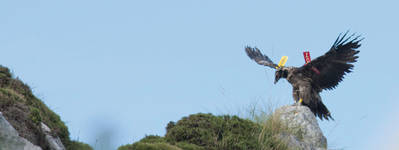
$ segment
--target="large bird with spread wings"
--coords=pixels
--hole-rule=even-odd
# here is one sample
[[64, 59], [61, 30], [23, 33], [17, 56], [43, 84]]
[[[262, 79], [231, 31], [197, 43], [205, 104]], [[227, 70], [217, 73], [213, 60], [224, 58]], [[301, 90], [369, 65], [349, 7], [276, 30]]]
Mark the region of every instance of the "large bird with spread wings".
[[300, 105], [304, 105], [310, 108], [313, 113], [323, 121], [323, 118], [327, 120], [332, 119], [331, 114], [327, 108], [323, 103], [319, 93], [323, 90], [331, 90], [337, 87], [337, 86], [343, 79], [345, 74], [350, 73], [354, 66], [351, 64], [357, 61], [358, 56], [355, 55], [359, 53], [357, 49], [361, 46], [360, 42], [363, 38], [354, 34], [347, 37], [347, 32], [342, 36], [340, 34], [328, 52], [321, 56], [300, 67], [289, 67], [279, 66], [272, 61], [269, 57], [261, 53], [259, 49], [257, 48], [246, 47], [245, 50], [248, 56], [258, 64], [270, 67], [276, 69], [274, 84], [281, 78], [286, 78], [293, 88], [293, 97], [295, 102]]

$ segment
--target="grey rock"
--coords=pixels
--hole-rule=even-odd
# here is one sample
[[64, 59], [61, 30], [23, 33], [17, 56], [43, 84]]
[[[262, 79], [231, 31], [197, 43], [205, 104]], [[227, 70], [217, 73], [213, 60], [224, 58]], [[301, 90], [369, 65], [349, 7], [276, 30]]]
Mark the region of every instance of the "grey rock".
[[306, 150], [327, 150], [327, 140], [323, 134], [314, 115], [307, 106], [293, 106], [284, 106], [276, 110], [273, 115], [277, 116], [282, 122], [295, 131], [298, 131], [296, 135], [293, 135], [286, 133], [281, 134], [280, 137], [285, 141], [286, 141], [289, 147], [301, 149]]
[[41, 148], [33, 144], [24, 138], [20, 137], [18, 133], [10, 124], [4, 117], [0, 111], [0, 150], [42, 150]]
[[45, 135], [46, 142], [48, 143], [50, 149], [53, 150], [65, 150], [65, 148], [61, 141], [59, 137], [53, 137], [51, 134], [51, 130], [48, 126], [41, 122], [41, 127], [42, 131]]

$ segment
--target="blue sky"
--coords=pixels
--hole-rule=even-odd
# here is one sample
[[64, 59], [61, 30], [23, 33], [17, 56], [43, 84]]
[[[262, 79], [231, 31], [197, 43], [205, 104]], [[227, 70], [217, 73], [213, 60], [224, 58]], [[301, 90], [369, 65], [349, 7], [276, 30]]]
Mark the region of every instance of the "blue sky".
[[336, 121], [319, 121], [321, 127], [328, 139], [329, 147], [333, 149], [361, 150], [374, 149], [380, 145], [388, 145], [386, 149], [394, 149], [399, 146], [394, 142], [399, 138], [398, 101], [398, 79], [399, 71], [395, 68], [398, 51], [399, 22], [397, 18], [399, 2], [386, 0], [376, 1], [317, 1], [313, 0], [297, 1], [267, 1], [263, 0], [241, 1], [182, 0], [112, 1], [97, 0], [77, 1], [0, 1], [0, 64], [9, 67], [15, 75], [31, 86], [35, 94], [40, 98], [66, 122], [71, 134], [70, 138], [88, 143], [97, 149], [109, 149], [138, 140], [147, 134], [164, 135], [166, 123], [194, 113], [207, 112], [218, 114], [238, 114], [254, 103], [272, 103], [278, 106], [294, 103], [291, 97], [291, 86], [285, 79], [274, 86], [273, 81], [274, 71], [255, 64], [244, 54], [244, 46], [249, 45], [258, 47], [276, 62], [284, 55], [290, 56], [286, 65], [299, 66], [304, 64], [302, 52], [307, 49], [313, 58], [324, 54], [331, 46], [338, 34], [347, 30], [363, 35], [361, 51], [353, 73], [349, 74], [336, 90], [323, 92], [322, 97]]

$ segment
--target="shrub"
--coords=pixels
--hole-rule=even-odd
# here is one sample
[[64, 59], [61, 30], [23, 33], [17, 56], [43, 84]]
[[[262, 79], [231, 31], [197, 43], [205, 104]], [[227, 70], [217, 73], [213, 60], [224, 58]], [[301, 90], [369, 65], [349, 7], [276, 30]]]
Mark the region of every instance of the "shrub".
[[200, 113], [184, 117], [177, 122], [169, 122], [166, 128], [167, 132], [165, 137], [155, 136], [147, 136], [138, 142], [128, 145], [122, 146], [117, 150], [136, 150], [158, 148], [166, 146], [162, 148], [179, 148], [183, 150], [265, 150], [286, 150], [290, 148], [280, 139], [281, 135], [287, 133], [291, 135], [293, 130], [289, 129], [281, 123], [278, 117], [274, 117], [265, 113], [259, 114], [253, 114], [252, 119], [257, 119], [255, 120], [242, 119], [236, 116], [230, 116], [226, 115], [222, 116], [215, 116], [211, 114], [207, 114]]
[[129, 144], [124, 146], [119, 147], [118, 150], [181, 150], [181, 149], [166, 142], [166, 140], [162, 137], [153, 135], [149, 135], [140, 140], [140, 141], [133, 144]]
[[200, 146], [194, 144], [182, 142], [179, 142], [175, 144], [175, 145], [183, 150], [206, 150], [206, 149]]
[[132, 146], [125, 150], [181, 150], [181, 149], [175, 146], [171, 145], [167, 143], [146, 143], [138, 142], [140, 143], [136, 143], [132, 145]]
[[211, 114], [204, 114], [200, 113], [198, 114], [190, 115], [189, 117], [185, 117], [172, 126], [168, 129], [165, 137], [169, 143], [173, 143], [182, 142], [191, 143], [200, 146], [204, 147], [206, 149], [257, 149], [257, 140], [255, 135], [259, 130], [258, 125], [251, 121], [239, 118], [236, 116], [214, 116]]
[[165, 138], [155, 135], [149, 135], [145, 136], [142, 140], [141, 138], [140, 142], [147, 143], [157, 143], [166, 142]]
[[68, 150], [92, 150], [94, 149], [87, 144], [81, 142], [75, 141], [71, 141], [67, 149]]

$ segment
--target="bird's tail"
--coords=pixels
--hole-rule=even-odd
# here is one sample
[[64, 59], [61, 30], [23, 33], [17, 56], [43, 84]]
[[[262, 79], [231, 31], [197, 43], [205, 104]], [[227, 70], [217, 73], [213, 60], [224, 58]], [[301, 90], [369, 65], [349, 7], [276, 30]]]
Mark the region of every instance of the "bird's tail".
[[327, 108], [323, 103], [321, 100], [318, 100], [314, 106], [310, 107], [312, 112], [314, 113], [316, 117], [319, 117], [322, 121], [323, 119], [330, 120], [328, 119], [334, 120], [331, 115], [331, 114]]

